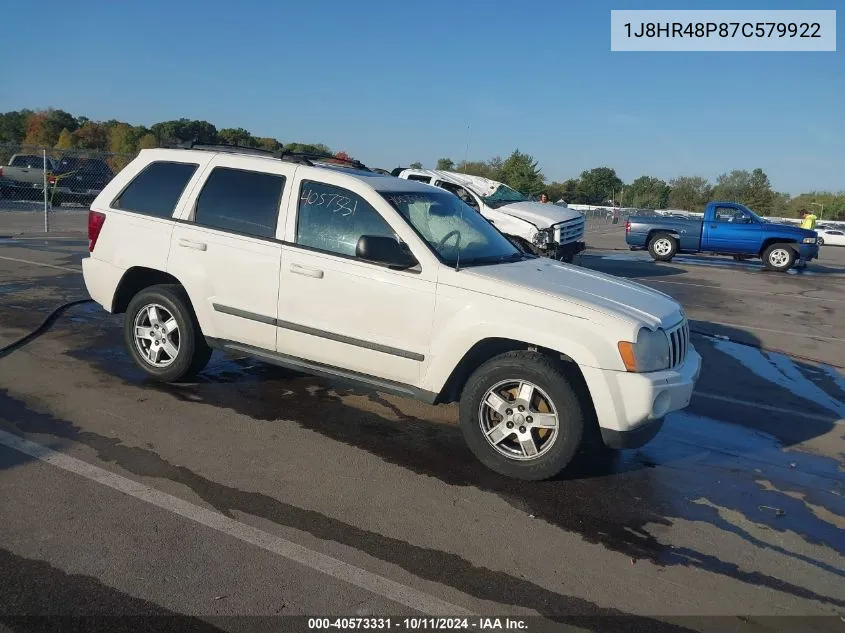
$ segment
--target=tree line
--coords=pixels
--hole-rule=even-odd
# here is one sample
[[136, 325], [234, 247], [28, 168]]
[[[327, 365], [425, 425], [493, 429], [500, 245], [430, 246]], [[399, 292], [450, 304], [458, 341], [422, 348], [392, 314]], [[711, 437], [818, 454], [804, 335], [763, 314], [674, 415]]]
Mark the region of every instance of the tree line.
[[[647, 209], [671, 209], [699, 211], [712, 199], [741, 202], [762, 215], [796, 217], [804, 207], [818, 214], [823, 210], [823, 217], [845, 219], [845, 192], [807, 192], [794, 197], [774, 190], [765, 172], [761, 168], [725, 172], [713, 182], [701, 176], [683, 176], [667, 181], [647, 175], [640, 176], [629, 183], [622, 182], [613, 168], [602, 166], [583, 171], [578, 177], [559, 182], [547, 180], [538, 163], [531, 155], [516, 149], [505, 159], [498, 156], [485, 160], [455, 162], [449, 158], [440, 158], [435, 165], [437, 169], [487, 177], [505, 183], [526, 195], [533, 196], [546, 193], [552, 201], [562, 200], [570, 204], [617, 205]], [[149, 127], [134, 125], [117, 120], [95, 121], [56, 109], [42, 111], [20, 110], [0, 114], [0, 143], [27, 145], [65, 150], [82, 150], [106, 152], [114, 155], [110, 160], [118, 170], [139, 150], [176, 142], [194, 140], [201, 143], [238, 145], [275, 151], [283, 148], [290, 151], [329, 154], [342, 158], [350, 158], [345, 152], [335, 152], [323, 143], [282, 142], [275, 138], [255, 136], [243, 128], [218, 128], [210, 122], [183, 118], [156, 123]], [[414, 162], [410, 167], [422, 167], [422, 163]]]

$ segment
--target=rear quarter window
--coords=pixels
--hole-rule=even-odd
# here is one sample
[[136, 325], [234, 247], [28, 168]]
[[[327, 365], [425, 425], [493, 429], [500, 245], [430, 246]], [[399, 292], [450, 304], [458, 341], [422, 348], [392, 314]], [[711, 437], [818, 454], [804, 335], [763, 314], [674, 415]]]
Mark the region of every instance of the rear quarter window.
[[151, 163], [135, 177], [113, 202], [112, 208], [163, 218], [171, 218], [178, 202], [188, 182], [198, 168], [198, 164], [159, 161]]

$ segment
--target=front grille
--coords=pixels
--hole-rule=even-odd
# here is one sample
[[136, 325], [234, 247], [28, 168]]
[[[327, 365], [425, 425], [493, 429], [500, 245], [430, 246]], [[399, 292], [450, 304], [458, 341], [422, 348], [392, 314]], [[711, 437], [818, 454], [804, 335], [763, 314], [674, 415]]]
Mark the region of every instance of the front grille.
[[667, 335], [669, 339], [670, 364], [670, 368], [674, 368], [682, 365], [687, 355], [689, 343], [689, 327], [688, 322], [685, 318], [680, 324], [667, 331]]
[[583, 216], [559, 223], [557, 226], [557, 240], [559, 244], [566, 244], [581, 240], [584, 234], [584, 217]]

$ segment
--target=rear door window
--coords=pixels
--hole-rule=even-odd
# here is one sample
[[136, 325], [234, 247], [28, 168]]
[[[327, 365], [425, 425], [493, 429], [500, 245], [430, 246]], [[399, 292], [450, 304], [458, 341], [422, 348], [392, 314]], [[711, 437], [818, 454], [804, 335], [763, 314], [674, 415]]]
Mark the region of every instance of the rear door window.
[[282, 175], [221, 167], [215, 167], [207, 180], [197, 200], [194, 218], [194, 222], [198, 225], [264, 238], [271, 238], [275, 236], [281, 198], [286, 178]]
[[170, 218], [188, 182], [198, 168], [198, 164], [175, 162], [153, 162], [140, 172], [112, 204], [112, 208], [163, 218]]

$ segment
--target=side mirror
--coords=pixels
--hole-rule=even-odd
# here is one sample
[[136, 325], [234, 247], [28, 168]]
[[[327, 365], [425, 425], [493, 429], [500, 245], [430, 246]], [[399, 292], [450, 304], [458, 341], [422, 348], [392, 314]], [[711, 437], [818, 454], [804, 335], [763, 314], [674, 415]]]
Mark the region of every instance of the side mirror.
[[401, 270], [410, 268], [418, 264], [418, 262], [406, 244], [393, 237], [370, 235], [364, 235], [359, 238], [356, 247], [356, 257], [372, 262], [388, 266], [389, 268]]

